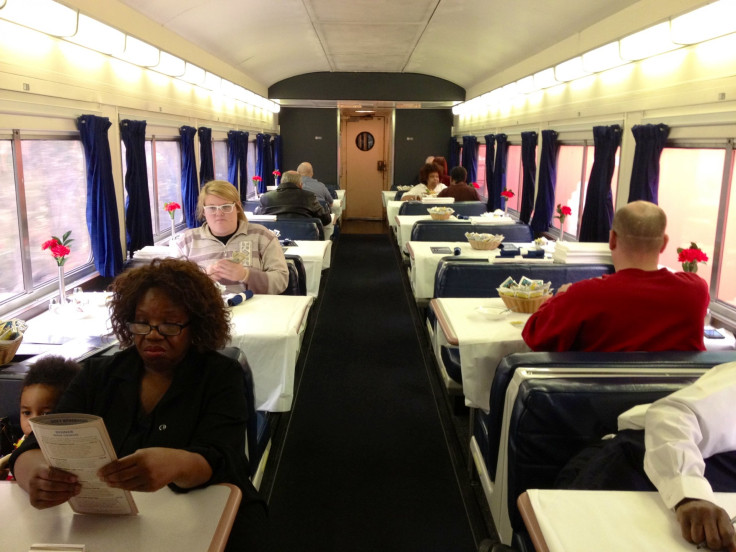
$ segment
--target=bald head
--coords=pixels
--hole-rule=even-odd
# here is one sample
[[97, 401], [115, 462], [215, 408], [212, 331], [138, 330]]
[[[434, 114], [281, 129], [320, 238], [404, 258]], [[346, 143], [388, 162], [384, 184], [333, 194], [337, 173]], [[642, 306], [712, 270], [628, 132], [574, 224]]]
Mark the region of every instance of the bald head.
[[647, 201], [635, 201], [626, 205], [617, 211], [613, 220], [610, 243], [612, 251], [617, 250], [618, 257], [622, 257], [629, 267], [657, 266], [659, 254], [667, 244], [668, 237], [665, 232], [667, 220], [666, 215], [660, 207]]
[[302, 162], [297, 168], [297, 173], [302, 176], [311, 177], [313, 176], [313, 168], [311, 164], [307, 162]]

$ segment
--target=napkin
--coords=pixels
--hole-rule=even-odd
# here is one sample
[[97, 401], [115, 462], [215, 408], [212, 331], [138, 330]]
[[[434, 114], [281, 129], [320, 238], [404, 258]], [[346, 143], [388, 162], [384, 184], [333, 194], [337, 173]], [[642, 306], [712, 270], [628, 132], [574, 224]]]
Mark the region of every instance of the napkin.
[[500, 257], [514, 257], [520, 254], [520, 250], [517, 246], [510, 244], [502, 244], [502, 249], [500, 249]]
[[538, 250], [528, 250], [526, 254], [522, 255], [525, 258], [544, 258], [544, 254], [545, 254], [544, 250], [540, 249]]

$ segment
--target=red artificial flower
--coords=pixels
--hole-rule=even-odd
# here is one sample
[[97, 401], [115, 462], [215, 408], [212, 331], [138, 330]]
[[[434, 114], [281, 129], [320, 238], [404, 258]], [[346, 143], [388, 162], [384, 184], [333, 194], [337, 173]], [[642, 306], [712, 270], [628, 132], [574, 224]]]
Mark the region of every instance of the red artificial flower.
[[702, 250], [693, 248], [689, 248], [680, 250], [678, 256], [678, 262], [708, 262], [708, 257]]
[[260, 182], [262, 181], [262, 177], [255, 175], [257, 176], [253, 176], [252, 179], [255, 182]]
[[480, 189], [480, 185], [478, 184], [476, 183], [478, 182], [473, 182], [472, 185], [474, 188], [479, 189]]
[[42, 250], [45, 250], [59, 244], [59, 243], [56, 239], [52, 239], [47, 241], [42, 244]]
[[272, 174], [277, 177], [281, 176], [281, 174], [279, 170], [274, 170]]
[[63, 245], [57, 243], [57, 244], [50, 247], [51, 252], [53, 257], [58, 259], [64, 257], [70, 253], [70, 249]]
[[563, 215], [568, 216], [572, 214], [571, 208], [568, 206], [562, 206], [560, 210], [560, 213]]
[[181, 205], [175, 202], [166, 202], [168, 203], [164, 203], [164, 208], [167, 212], [172, 213], [176, 210], [181, 209]]
[[508, 200], [514, 197], [515, 195], [513, 191], [509, 190], [503, 190], [500, 195], [504, 198]]

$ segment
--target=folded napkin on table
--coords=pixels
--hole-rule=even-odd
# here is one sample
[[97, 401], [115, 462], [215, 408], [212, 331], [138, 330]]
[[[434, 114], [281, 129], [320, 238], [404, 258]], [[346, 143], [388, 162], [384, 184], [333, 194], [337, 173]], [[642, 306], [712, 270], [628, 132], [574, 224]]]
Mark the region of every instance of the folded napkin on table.
[[536, 250], [528, 250], [525, 254], [521, 255], [525, 258], [544, 258], [544, 254], [545, 254], [544, 250], [540, 249]]

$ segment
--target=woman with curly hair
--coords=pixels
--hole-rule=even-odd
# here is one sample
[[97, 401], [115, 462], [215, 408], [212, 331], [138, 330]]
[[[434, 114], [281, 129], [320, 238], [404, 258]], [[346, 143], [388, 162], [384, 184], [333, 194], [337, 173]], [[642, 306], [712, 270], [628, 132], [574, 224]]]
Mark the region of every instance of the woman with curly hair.
[[[113, 296], [110, 304], [112, 329], [124, 350], [112, 356], [92, 358], [60, 399], [56, 411], [94, 414], [103, 418], [119, 458], [99, 470], [98, 476], [111, 487], [140, 491], [155, 491], [167, 485], [178, 493], [220, 482], [234, 483], [243, 490], [243, 502], [231, 536], [231, 545], [249, 543], [248, 550], [260, 550], [265, 529], [265, 508], [248, 478], [247, 460], [244, 453], [247, 412], [242, 369], [239, 363], [216, 352], [229, 342], [229, 315], [219, 292], [208, 276], [193, 262], [175, 259], [162, 259], [121, 274], [111, 285]], [[11, 466], [18, 482], [28, 493], [32, 505], [40, 509], [59, 505], [80, 493], [81, 487], [74, 475], [48, 466], [32, 435], [13, 455]]]

